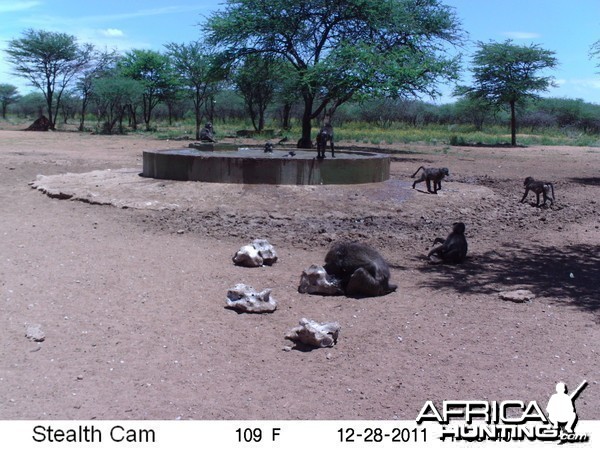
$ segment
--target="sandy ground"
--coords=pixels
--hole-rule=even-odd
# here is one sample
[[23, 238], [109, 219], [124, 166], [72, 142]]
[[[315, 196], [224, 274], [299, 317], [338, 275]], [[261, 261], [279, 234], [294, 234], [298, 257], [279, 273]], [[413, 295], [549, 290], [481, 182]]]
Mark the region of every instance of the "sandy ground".
[[[389, 182], [366, 185], [342, 186], [248, 186], [141, 179], [142, 150], [185, 147], [186, 142], [158, 141], [132, 136], [99, 136], [60, 132], [39, 133], [0, 130], [0, 419], [414, 419], [427, 400], [536, 400], [544, 407], [559, 380], [573, 389], [585, 379], [590, 383], [575, 402], [580, 420], [600, 419], [600, 294], [600, 231], [599, 227], [600, 149], [555, 147], [501, 148], [397, 147]], [[390, 263], [397, 293], [362, 300], [298, 294], [297, 289], [302, 269], [321, 263], [330, 244], [340, 239], [360, 240], [376, 247]], [[320, 321], [338, 321], [342, 328], [336, 347], [310, 351], [286, 350], [285, 334], [304, 317]], [[466, 223], [470, 258], [458, 266], [430, 265], [425, 257], [435, 237], [446, 236], [455, 220]], [[239, 314], [225, 307], [226, 290], [241, 282], [260, 290], [271, 287], [280, 308], [268, 315]], [[230, 258], [240, 247], [256, 238], [268, 238], [280, 257], [272, 267], [246, 268], [234, 266]], [[411, 175], [419, 165], [448, 166], [451, 175], [437, 196], [411, 189]], [[550, 208], [535, 208], [533, 195], [521, 205], [522, 181], [528, 175], [555, 182], [556, 204]], [[520, 288], [530, 289], [537, 297], [527, 304], [501, 300], [497, 293]], [[46, 339], [38, 343], [25, 336], [36, 325]], [[52, 197], [31, 186], [44, 185]]]

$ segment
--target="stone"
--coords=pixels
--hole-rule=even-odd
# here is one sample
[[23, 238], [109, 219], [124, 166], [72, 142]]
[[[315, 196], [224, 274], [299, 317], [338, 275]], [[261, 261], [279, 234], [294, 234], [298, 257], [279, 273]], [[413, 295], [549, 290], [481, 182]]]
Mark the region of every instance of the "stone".
[[247, 267], [259, 267], [263, 265], [263, 259], [260, 255], [256, 248], [251, 245], [245, 245], [238, 250], [232, 259], [235, 265]]
[[240, 312], [257, 313], [271, 313], [275, 311], [277, 307], [277, 301], [273, 298], [271, 296], [272, 289], [265, 289], [259, 293], [251, 287], [244, 284], [236, 284], [234, 287], [228, 290], [226, 302], [228, 308], [236, 310]]
[[250, 244], [241, 247], [232, 259], [235, 265], [247, 267], [260, 267], [264, 265], [271, 265], [277, 261], [278, 257], [274, 248], [266, 239], [256, 239]]
[[277, 261], [278, 257], [274, 248], [266, 239], [257, 239], [252, 242], [252, 246], [256, 249], [263, 260], [263, 265], [271, 265]]
[[324, 295], [342, 295], [343, 291], [340, 286], [338, 280], [328, 274], [322, 266], [312, 264], [308, 269], [303, 271], [300, 280], [300, 284], [298, 288], [299, 293], [317, 294]]
[[517, 290], [500, 292], [498, 296], [502, 299], [519, 303], [530, 302], [536, 297], [531, 291], [523, 289], [519, 289]]
[[43, 342], [45, 339], [45, 334], [42, 330], [40, 325], [36, 324], [31, 324], [26, 326], [26, 337], [31, 340], [35, 342]]
[[319, 348], [333, 347], [337, 342], [339, 334], [341, 328], [338, 322], [319, 323], [310, 319], [302, 318], [299, 323], [299, 326], [292, 329], [285, 337], [287, 339], [299, 344]]

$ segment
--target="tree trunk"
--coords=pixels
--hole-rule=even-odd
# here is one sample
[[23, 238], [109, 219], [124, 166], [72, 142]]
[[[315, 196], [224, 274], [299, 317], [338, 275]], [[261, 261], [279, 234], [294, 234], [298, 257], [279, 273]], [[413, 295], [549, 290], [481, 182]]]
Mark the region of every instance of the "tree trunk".
[[52, 94], [53, 93], [49, 92], [46, 98], [47, 102], [47, 106], [48, 118], [50, 122], [50, 126], [49, 129], [51, 130], [55, 130], [55, 125], [53, 119], [52, 98]]
[[194, 105], [195, 123], [195, 139], [200, 141], [200, 135], [202, 116], [202, 105], [203, 107], [202, 94], [201, 89], [196, 85], [193, 101]]
[[282, 111], [282, 115], [281, 128], [285, 130], [289, 130], [290, 128], [290, 120], [292, 105], [288, 102], [284, 103]]
[[297, 144], [297, 148], [301, 148], [308, 149], [312, 148], [312, 144], [311, 133], [312, 126], [311, 121], [312, 117], [312, 110], [314, 98], [309, 95], [305, 95], [304, 100], [304, 110], [302, 118], [302, 135], [300, 139]]
[[82, 132], [84, 131], [85, 123], [85, 116], [87, 108], [88, 98], [87, 94], [86, 96], [85, 94], [82, 100], [82, 101], [80, 121], [78, 129], [81, 133]]
[[516, 146], [516, 121], [515, 104], [515, 100], [511, 101], [510, 100], [511, 118], [511, 144], [512, 146]]

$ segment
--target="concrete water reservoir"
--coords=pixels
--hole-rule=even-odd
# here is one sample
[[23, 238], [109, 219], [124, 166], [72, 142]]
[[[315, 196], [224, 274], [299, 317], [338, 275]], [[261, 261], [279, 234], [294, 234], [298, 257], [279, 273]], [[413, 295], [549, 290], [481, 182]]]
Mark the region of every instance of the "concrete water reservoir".
[[336, 157], [332, 158], [329, 151], [325, 159], [316, 159], [316, 150], [293, 149], [294, 156], [290, 156], [290, 150], [275, 149], [272, 153], [265, 153], [262, 147], [219, 150], [218, 146], [213, 151], [205, 151], [192, 148], [184, 149], [143, 151], [143, 177], [177, 180], [228, 183], [308, 185], [331, 184], [355, 184], [388, 181], [390, 172], [390, 156], [376, 153], [336, 150]]

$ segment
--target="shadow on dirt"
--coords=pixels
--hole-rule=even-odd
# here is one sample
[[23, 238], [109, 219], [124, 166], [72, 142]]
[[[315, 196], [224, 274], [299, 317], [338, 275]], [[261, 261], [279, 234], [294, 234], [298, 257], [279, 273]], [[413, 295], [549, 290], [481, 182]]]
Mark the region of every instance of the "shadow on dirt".
[[553, 297], [589, 312], [600, 313], [599, 281], [600, 277], [600, 245], [590, 245], [578, 244], [561, 248], [547, 247], [523, 248], [516, 246], [503, 248], [502, 253], [492, 251], [481, 254], [473, 254], [462, 265], [432, 265], [422, 266], [419, 270], [430, 275], [429, 281], [425, 283], [427, 287], [438, 289], [453, 289], [461, 293], [496, 295], [500, 290], [512, 290], [525, 285], [538, 296]]
[[600, 186], [600, 177], [584, 177], [582, 178], [570, 178], [571, 182], [580, 184], [585, 185]]

